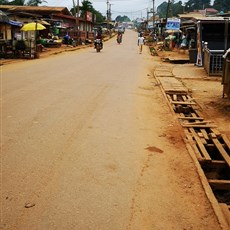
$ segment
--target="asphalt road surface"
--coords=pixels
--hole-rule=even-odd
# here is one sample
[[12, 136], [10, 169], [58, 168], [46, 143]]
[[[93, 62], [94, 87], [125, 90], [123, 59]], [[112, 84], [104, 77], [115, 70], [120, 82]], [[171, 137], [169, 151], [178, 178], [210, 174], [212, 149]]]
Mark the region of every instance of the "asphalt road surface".
[[161, 63], [153, 63], [146, 46], [143, 53], [139, 55], [137, 43], [137, 32], [126, 31], [121, 45], [116, 44], [115, 38], [105, 43], [102, 52], [98, 53], [91, 47], [83, 50], [64, 53], [44, 59], [30, 60], [1, 67], [1, 137], [2, 141], [1, 160], [1, 229], [14, 230], [89, 230], [173, 230], [205, 230], [220, 229], [217, 219], [203, 190], [192, 160], [187, 151], [176, 119], [171, 112], [161, 91], [151, 74], [152, 67]]

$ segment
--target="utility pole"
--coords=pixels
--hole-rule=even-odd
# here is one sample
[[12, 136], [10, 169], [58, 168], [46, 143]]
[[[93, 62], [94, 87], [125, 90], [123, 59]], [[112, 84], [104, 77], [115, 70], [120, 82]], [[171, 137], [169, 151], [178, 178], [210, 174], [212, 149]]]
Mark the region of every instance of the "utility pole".
[[79, 39], [79, 0], [77, 0], [77, 7], [75, 4], [75, 0], [73, 0], [74, 17], [76, 18], [76, 22], [75, 20], [76, 25], [75, 26], [76, 40], [77, 45], [78, 45]]
[[166, 22], [167, 24], [167, 20], [169, 16], [170, 2], [171, 4], [170, 0], [168, 0], [167, 10], [166, 15]]
[[106, 4], [107, 2], [107, 29], [109, 29], [109, 1], [107, 0]]
[[73, 0], [73, 5], [74, 15], [76, 18], [76, 8], [75, 1]]
[[77, 0], [77, 7], [76, 18], [77, 32], [77, 46], [79, 42], [80, 33], [79, 29], [80, 31], [79, 18], [79, 0]]
[[107, 1], [107, 27], [110, 37], [111, 37], [110, 29], [109, 24], [110, 8], [110, 5], [108, 0]]
[[111, 15], [112, 17], [111, 12], [111, 5], [113, 4], [109, 4], [109, 21], [111, 21]]
[[152, 21], [153, 25], [153, 29], [154, 31], [155, 19], [155, 0], [153, 0], [153, 16]]
[[79, 16], [79, 0], [77, 0], [77, 19]]

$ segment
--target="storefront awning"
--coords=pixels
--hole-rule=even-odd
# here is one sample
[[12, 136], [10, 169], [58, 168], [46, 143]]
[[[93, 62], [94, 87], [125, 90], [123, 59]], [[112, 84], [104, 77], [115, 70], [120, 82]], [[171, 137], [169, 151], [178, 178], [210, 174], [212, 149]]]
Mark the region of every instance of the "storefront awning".
[[23, 24], [24, 23], [16, 21], [10, 20], [9, 20], [8, 24], [12, 25], [13, 26], [17, 26], [21, 27]]

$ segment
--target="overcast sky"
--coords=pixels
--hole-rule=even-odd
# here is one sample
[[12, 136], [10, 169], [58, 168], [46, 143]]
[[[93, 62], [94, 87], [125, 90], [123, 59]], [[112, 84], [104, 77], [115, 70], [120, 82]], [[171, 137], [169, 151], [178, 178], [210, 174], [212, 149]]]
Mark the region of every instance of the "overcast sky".
[[[114, 19], [119, 15], [123, 16], [124, 15], [128, 16], [131, 20], [140, 17], [146, 17], [147, 13], [147, 9], [153, 8], [153, 1], [151, 0], [108, 0], [109, 4], [111, 4], [112, 19]], [[73, 7], [73, 0], [45, 0], [47, 1], [46, 5], [45, 3], [42, 5], [53, 6], [64, 6], [70, 9]], [[90, 0], [92, 3], [94, 8], [100, 12], [105, 16], [106, 16], [107, 4], [107, 0]], [[155, 9], [162, 3], [168, 0], [155, 0]], [[74, 0], [74, 1], [77, 6], [77, 0]], [[79, 4], [81, 5], [81, 0], [79, 0]], [[183, 3], [187, 0], [182, 0]], [[176, 1], [177, 2], [180, 0]]]

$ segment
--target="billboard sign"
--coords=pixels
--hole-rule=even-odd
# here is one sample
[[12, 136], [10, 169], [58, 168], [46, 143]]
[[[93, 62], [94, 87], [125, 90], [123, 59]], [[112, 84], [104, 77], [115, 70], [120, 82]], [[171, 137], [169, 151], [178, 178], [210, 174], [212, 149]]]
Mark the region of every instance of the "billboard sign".
[[167, 19], [166, 30], [179, 30], [180, 28], [180, 19], [178, 18], [169, 18]]

